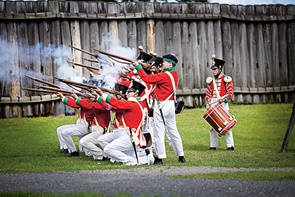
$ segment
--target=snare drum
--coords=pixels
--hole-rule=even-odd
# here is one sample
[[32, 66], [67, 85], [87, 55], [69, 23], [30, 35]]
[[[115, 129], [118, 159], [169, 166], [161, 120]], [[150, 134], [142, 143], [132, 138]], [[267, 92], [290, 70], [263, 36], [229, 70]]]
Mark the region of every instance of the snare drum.
[[227, 131], [233, 127], [236, 123], [237, 122], [235, 118], [225, 111], [220, 103], [218, 103], [206, 113], [203, 117], [206, 122], [217, 132], [220, 134], [218, 135], [225, 135]]

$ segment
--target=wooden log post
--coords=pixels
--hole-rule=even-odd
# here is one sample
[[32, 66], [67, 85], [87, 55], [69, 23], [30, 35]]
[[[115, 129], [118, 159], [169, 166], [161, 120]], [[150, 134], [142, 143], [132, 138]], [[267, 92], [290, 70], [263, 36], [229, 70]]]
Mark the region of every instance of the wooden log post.
[[[109, 48], [110, 46], [109, 50], [111, 50], [119, 45], [119, 41], [118, 22], [117, 20], [110, 20], [109, 23], [109, 31], [111, 34], [110, 40], [108, 40], [110, 45]], [[108, 3], [107, 6], [107, 13], [110, 14], [116, 14], [118, 12], [118, 8], [116, 3]]]
[[[156, 52], [156, 46], [155, 29], [155, 21], [152, 19], [148, 19], [146, 23], [146, 32], [147, 46], [146, 51], [149, 52]], [[146, 14], [150, 14], [154, 13], [154, 7], [152, 3], [147, 3], [145, 9]]]
[[295, 118], [295, 101], [292, 108], [293, 109], [289, 123], [288, 128], [287, 128], [285, 136], [283, 142], [281, 149], [281, 152], [285, 152], [287, 151], [287, 147], [291, 136], [292, 130], [294, 126]]
[[[12, 52], [9, 64], [10, 64], [11, 68], [11, 97], [20, 97], [20, 69], [18, 65], [19, 65], [18, 46], [17, 39], [18, 41], [17, 32], [17, 26], [16, 22], [15, 22], [8, 24], [8, 40], [13, 49]], [[22, 112], [21, 111], [21, 107], [17, 105], [14, 105], [12, 109], [12, 117], [21, 117]]]
[[[78, 48], [81, 48], [81, 41], [80, 28], [80, 24], [78, 20], [73, 20], [70, 22], [70, 26], [72, 38], [72, 45]], [[73, 48], [74, 62], [78, 63], [82, 63], [82, 52], [74, 49]], [[79, 7], [78, 2], [70, 2], [70, 12], [73, 13], [79, 14]], [[83, 68], [81, 67], [75, 67], [75, 69], [77, 76], [81, 76], [82, 78], [83, 72]]]
[[49, 11], [53, 13], [58, 14], [60, 12], [59, 7], [59, 2], [56, 0], [49, 0], [48, 3]]

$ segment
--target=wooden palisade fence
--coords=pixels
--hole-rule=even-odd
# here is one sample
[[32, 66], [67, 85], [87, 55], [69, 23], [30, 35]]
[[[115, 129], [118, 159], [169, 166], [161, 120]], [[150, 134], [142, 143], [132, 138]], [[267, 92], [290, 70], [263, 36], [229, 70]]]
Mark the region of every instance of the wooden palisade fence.
[[[225, 73], [233, 77], [235, 88], [235, 94], [231, 102], [238, 103], [258, 103], [293, 102], [295, 94], [295, 5], [251, 5], [247, 6], [237, 5], [199, 3], [170, 3], [126, 2], [122, 3], [54, 1], [21, 1], [11, 2], [1, 1], [0, 6], [0, 38], [13, 46], [12, 57], [7, 64], [0, 63], [1, 69], [9, 67], [9, 72], [1, 75], [0, 88], [1, 117], [41, 116], [51, 114], [57, 115], [63, 114], [65, 110], [62, 103], [55, 96], [49, 95], [42, 96], [38, 94], [21, 90], [22, 86], [31, 88], [32, 82], [21, 75], [22, 69], [46, 76], [57, 76], [57, 63], [44, 55], [46, 51], [21, 48], [21, 46], [34, 46], [40, 43], [44, 46], [51, 45], [55, 47], [62, 45], [72, 45], [94, 53], [101, 44], [103, 37], [110, 32], [121, 41], [124, 47], [136, 48], [141, 44], [147, 52], [155, 51], [160, 55], [167, 53], [174, 53], [179, 59], [177, 70], [180, 76], [177, 94], [178, 99], [184, 100], [187, 107], [203, 106], [206, 87], [206, 78], [211, 75], [210, 68], [212, 54], [226, 61], [225, 68]], [[82, 59], [90, 56], [73, 49], [74, 61], [89, 65], [93, 63]], [[88, 74], [87, 69], [76, 68], [77, 74], [83, 76]], [[20, 60], [21, 54], [30, 59], [26, 62]], [[51, 77], [49, 81], [54, 82]]]

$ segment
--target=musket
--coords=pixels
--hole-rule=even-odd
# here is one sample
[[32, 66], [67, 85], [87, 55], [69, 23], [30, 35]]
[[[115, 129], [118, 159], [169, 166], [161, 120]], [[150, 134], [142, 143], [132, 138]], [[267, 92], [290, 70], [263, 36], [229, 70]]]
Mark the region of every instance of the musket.
[[[72, 93], [73, 92], [69, 93], [66, 91], [66, 92], [62, 90], [58, 89], [58, 92], [57, 91], [50, 90], [44, 89], [28, 88], [21, 88], [21, 89], [29, 91], [38, 92], [53, 94], [57, 94], [56, 95], [58, 94], [59, 91], [60, 92], [66, 95], [71, 95]], [[81, 96], [86, 97], [92, 98], [91, 97], [93, 96], [85, 94], [81, 94]], [[48, 89], [49, 88], [51, 87], [48, 87]], [[46, 87], [47, 88], [46, 86], [43, 87]]]
[[123, 73], [119, 73], [119, 76], [123, 78], [128, 78], [126, 79], [132, 80], [132, 78], [128, 76]]
[[135, 61], [134, 60], [123, 57], [113, 54], [97, 49], [94, 49], [94, 50], [99, 52], [100, 53], [110, 57], [112, 57], [126, 61], [126, 62], [131, 64]]
[[[102, 54], [106, 55], [110, 57], [112, 57], [123, 60], [129, 63], [130, 64], [131, 64], [136, 61], [133, 60], [128, 58], [122, 57], [118, 55], [112, 54], [101, 50], [95, 49], [93, 50], [97, 51]], [[142, 66], [147, 69], [151, 70], [153, 72], [160, 72], [162, 71], [158, 69], [147, 63], [141, 63]], [[129, 65], [129, 68], [127, 69], [133, 70], [135, 69], [133, 65]], [[120, 63], [122, 63], [121, 61]]]
[[135, 153], [137, 164], [139, 164], [139, 160], [138, 156], [135, 142], [133, 138], [131, 129], [129, 127], [129, 132], [130, 138], [133, 148], [133, 149]]
[[82, 58], [82, 59], [90, 62], [99, 63], [99, 61], [97, 59], [93, 60], [95, 59]]
[[97, 55], [92, 53], [84, 50], [71, 45], [68, 45], [71, 47], [77, 50], [87, 54], [91, 56], [94, 56], [96, 58], [99, 56]]
[[97, 68], [90, 66], [82, 64], [69, 61], [66, 61], [69, 63], [74, 65], [79, 66], [86, 68], [90, 71], [94, 73], [95, 74], [99, 74], [99, 72], [96, 72], [100, 69], [98, 68]]
[[158, 95], [156, 95], [156, 99], [158, 104], [158, 106], [160, 113], [164, 126], [165, 132], [166, 130], [166, 124], [162, 109], [161, 107], [160, 109], [160, 104], [158, 99]]
[[25, 75], [27, 77], [38, 82], [51, 86], [57, 88], [61, 89], [61, 87], [55, 84], [42, 80], [31, 76]]
[[112, 90], [100, 87], [94, 86], [96, 85], [85, 84], [73, 81], [64, 79], [61, 79], [56, 77], [54, 78], [64, 83], [70, 84], [75, 86], [86, 90], [90, 92], [92, 91], [96, 91], [97, 88], [99, 88], [103, 91], [122, 96], [124, 99], [125, 97], [125, 95], [115, 90]]
[[162, 70], [157, 68], [156, 67], [151, 65], [152, 64], [146, 63], [141, 63], [142, 67], [143, 67], [153, 72], [157, 73], [162, 72]]
[[42, 89], [28, 88], [22, 88], [20, 89], [30, 91], [39, 92], [52, 94], [56, 94], [56, 91], [46, 90]]
[[37, 86], [37, 87], [45, 89], [45, 90], [54, 91], [57, 93], [59, 92], [68, 94], [72, 94], [74, 93], [78, 95], [78, 96], [92, 98], [90, 97], [95, 97], [93, 96], [88, 94], [78, 93], [80, 92], [75, 92], [68, 90], [55, 88], [46, 86], [44, 86], [40, 85], [42, 86]]

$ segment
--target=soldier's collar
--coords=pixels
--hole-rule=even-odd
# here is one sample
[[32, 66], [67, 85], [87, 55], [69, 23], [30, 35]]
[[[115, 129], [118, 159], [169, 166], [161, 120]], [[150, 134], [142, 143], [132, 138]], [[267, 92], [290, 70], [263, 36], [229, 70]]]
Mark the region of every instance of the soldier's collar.
[[220, 78], [225, 74], [221, 71], [218, 75], [217, 77], [214, 77], [218, 79]]
[[135, 97], [130, 97], [129, 96], [128, 101], [134, 101], [132, 102], [137, 101], [137, 98]]
[[176, 71], [176, 67], [174, 66], [171, 67], [162, 69], [165, 71], [168, 71], [173, 72], [171, 71]]

